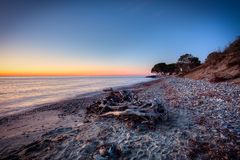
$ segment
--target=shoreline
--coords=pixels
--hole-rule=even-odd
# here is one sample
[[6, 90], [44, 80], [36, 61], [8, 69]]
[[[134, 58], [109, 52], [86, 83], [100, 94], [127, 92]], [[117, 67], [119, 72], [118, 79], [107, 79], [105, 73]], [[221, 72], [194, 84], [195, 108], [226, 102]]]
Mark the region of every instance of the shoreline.
[[154, 129], [150, 130], [140, 125], [135, 128], [129, 127], [129, 124], [117, 118], [102, 118], [97, 115], [86, 115], [86, 108], [94, 102], [105, 97], [109, 93], [105, 92], [91, 96], [80, 97], [73, 99], [64, 101], [41, 107], [40, 108], [0, 120], [0, 159], [88, 159], [108, 159], [103, 155], [101, 155], [101, 149], [109, 150], [114, 144], [121, 151], [119, 156], [124, 159], [136, 158], [137, 159], [217, 159], [223, 157], [228, 157], [225, 159], [239, 159], [240, 147], [239, 148], [240, 138], [240, 91], [240, 86], [227, 83], [220, 83], [214, 84], [204, 81], [199, 81], [182, 78], [172, 77], [162, 77], [162, 78], [148, 82], [133, 85], [118, 89], [128, 89], [134, 92], [138, 96], [140, 100], [150, 101], [157, 97], [167, 109], [170, 117], [165, 121], [159, 121]]
[[[104, 93], [103, 92], [104, 88], [100, 89], [95, 91], [83, 93], [78, 94], [74, 96], [70, 97], [63, 98], [58, 100], [41, 104], [29, 106], [28, 107], [24, 107], [14, 110], [12, 110], [0, 113], [0, 124], [2, 119], [13, 116], [17, 116], [19, 114], [21, 115], [25, 113], [26, 112], [31, 112], [32, 110], [39, 109], [42, 107], [43, 107], [56, 104], [61, 103], [65, 101], [75, 100], [75, 99], [87, 97], [96, 95]], [[157, 80], [158, 79], [154, 79], [144, 82], [142, 82], [126, 85], [110, 87], [107, 88], [111, 88], [115, 90], [124, 89], [130, 88], [135, 86], [136, 85], [141, 85], [145, 83], [150, 83]], [[5, 114], [7, 115], [4, 115]]]
[[[67, 102], [85, 98], [88, 97], [100, 96], [101, 95], [106, 93], [102, 90], [105, 88], [96, 91], [79, 94], [72, 97], [66, 98], [52, 102], [36, 105], [35, 105], [28, 107], [20, 108], [19, 110], [15, 111], [9, 111], [10, 113], [8, 113], [7, 111], [7, 115], [1, 115], [5, 113], [0, 113], [0, 124], [4, 123], [1, 121], [7, 121], [4, 119], [15, 119], [20, 116], [27, 115], [25, 114], [30, 114], [33, 112], [35, 112], [43, 110], [50, 110], [56, 108], [53, 106]], [[130, 89], [132, 88], [143, 85], [143, 86], [146, 85], [154, 83], [156, 83], [160, 80], [158, 79], [153, 79], [146, 82], [141, 82], [133, 84], [125, 85], [122, 86], [108, 87], [116, 90]], [[13, 113], [10, 112], [15, 112]]]

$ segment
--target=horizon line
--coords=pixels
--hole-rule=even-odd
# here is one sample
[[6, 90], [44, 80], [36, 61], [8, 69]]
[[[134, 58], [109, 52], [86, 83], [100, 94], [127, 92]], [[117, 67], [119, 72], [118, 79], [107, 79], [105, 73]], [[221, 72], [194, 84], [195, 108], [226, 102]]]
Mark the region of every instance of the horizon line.
[[100, 78], [100, 76], [104, 77], [113, 76], [111, 77], [126, 76], [146, 76], [150, 74], [125, 74], [127, 75], [123, 74], [125, 75], [0, 75], [0, 77], [94, 77], [99, 76]]

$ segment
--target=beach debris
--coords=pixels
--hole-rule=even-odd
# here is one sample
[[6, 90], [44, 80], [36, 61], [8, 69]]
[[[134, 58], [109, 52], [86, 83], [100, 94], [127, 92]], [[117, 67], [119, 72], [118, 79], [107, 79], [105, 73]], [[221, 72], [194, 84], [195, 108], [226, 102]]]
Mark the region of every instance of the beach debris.
[[91, 105], [87, 107], [87, 114], [95, 114], [100, 116], [101, 117], [112, 117], [119, 118], [125, 120], [150, 124], [154, 124], [158, 121], [160, 120], [164, 121], [166, 120], [168, 116], [167, 112], [165, 108], [158, 99], [148, 100], [150, 101], [144, 101], [138, 100], [138, 97], [128, 90], [122, 90], [118, 91], [114, 91], [110, 92], [108, 96], [105, 98], [101, 100], [99, 100]]

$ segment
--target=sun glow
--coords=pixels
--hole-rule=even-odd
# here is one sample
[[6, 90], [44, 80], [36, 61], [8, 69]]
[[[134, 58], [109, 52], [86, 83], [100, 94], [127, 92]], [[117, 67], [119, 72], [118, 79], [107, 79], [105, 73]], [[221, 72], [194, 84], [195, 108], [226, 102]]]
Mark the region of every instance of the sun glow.
[[1, 48], [0, 71], [0, 76], [95, 76], [100, 75], [104, 76], [111, 75], [144, 75], [148, 72], [142, 68], [138, 67], [122, 66], [118, 66], [110, 64], [110, 65], [105, 62], [102, 62], [107, 65], [103, 65], [95, 59], [90, 60], [86, 59], [66, 57], [60, 53], [52, 52], [41, 50], [25, 49], [19, 48], [12, 48], [7, 47]]

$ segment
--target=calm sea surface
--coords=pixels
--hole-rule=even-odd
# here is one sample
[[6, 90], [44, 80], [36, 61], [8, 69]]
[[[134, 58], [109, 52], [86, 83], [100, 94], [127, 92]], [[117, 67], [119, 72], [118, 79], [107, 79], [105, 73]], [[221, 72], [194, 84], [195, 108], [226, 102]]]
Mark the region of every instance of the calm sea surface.
[[4, 115], [25, 109], [29, 108], [29, 107], [46, 103], [53, 102], [63, 99], [73, 97], [79, 94], [96, 91], [100, 90], [107, 87], [115, 87], [120, 86], [129, 85], [141, 82], [149, 81], [149, 79], [141, 77], [0, 77], [0, 115]]

